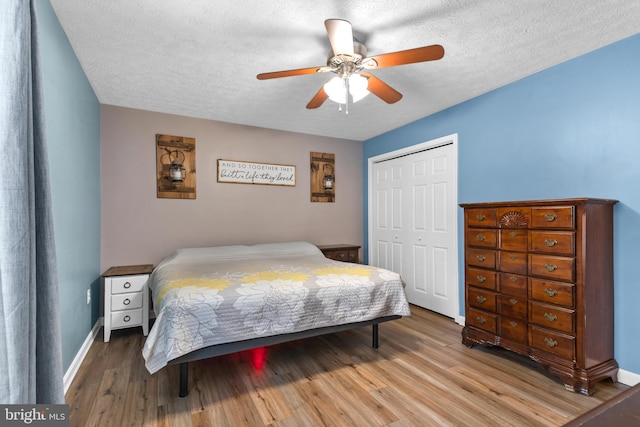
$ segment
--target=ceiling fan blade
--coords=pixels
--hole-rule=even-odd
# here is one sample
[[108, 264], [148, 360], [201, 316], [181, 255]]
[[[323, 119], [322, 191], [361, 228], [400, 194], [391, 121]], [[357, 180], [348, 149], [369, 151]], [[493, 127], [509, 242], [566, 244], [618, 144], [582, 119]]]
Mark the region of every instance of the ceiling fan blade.
[[309, 109], [314, 109], [320, 107], [328, 97], [328, 95], [325, 91], [323, 86], [320, 89], [307, 105], [306, 108]]
[[372, 93], [377, 96], [388, 104], [392, 104], [398, 101], [402, 98], [402, 94], [397, 91], [390, 86], [379, 79], [373, 75], [367, 72], [363, 72], [360, 74], [368, 79], [368, 85], [367, 89]]
[[325, 25], [332, 48], [335, 56], [342, 55], [354, 56], [354, 48], [353, 33], [351, 24], [349, 21], [338, 19], [329, 19], [325, 21]]
[[257, 79], [262, 80], [300, 75], [313, 74], [318, 72], [322, 72], [329, 71], [326, 66], [319, 66], [317, 67], [304, 68], [298, 69], [288, 70], [273, 72], [262, 73], [257, 75]]
[[[440, 45], [431, 45], [407, 50], [384, 54], [370, 57], [363, 61], [365, 68], [370, 69], [389, 67], [414, 63], [436, 60], [441, 59], [444, 55], [444, 48]], [[373, 59], [378, 65], [370, 65], [366, 62]]]

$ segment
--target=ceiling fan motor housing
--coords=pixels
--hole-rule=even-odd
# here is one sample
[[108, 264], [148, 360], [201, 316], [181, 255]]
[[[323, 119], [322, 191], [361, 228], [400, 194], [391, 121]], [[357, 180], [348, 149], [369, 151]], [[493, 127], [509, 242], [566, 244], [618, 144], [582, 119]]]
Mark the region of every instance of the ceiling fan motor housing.
[[[348, 54], [342, 54], [336, 55], [332, 52], [330, 52], [329, 57], [327, 61], [327, 65], [334, 69], [340, 69], [343, 64], [352, 64], [356, 68], [363, 68], [360, 65], [364, 57], [366, 59], [367, 51], [366, 47], [362, 44], [354, 40], [354, 52], [353, 56]], [[352, 72], [356, 70], [354, 69]]]

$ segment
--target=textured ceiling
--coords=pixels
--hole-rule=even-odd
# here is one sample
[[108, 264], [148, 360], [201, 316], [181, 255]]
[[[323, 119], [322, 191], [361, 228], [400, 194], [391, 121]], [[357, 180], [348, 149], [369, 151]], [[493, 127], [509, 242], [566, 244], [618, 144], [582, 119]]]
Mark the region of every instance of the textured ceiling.
[[[260, 0], [216, 1], [206, 0], [50, 0], [100, 103], [275, 129], [356, 140], [366, 140], [544, 69], [640, 32], [640, 2], [627, 0], [542, 1], [487, 0], [483, 1], [453, 0], [345, 0], [319, 1], [289, 0], [270, 1]], [[304, 107], [330, 75], [325, 73], [260, 81], [255, 78], [258, 73], [324, 65], [331, 48], [323, 25], [326, 18], [346, 19], [352, 23], [356, 38], [366, 45], [370, 56], [434, 44], [445, 46], [445, 56], [442, 60], [374, 70], [373, 74], [405, 95], [398, 103], [390, 105], [371, 95], [351, 107], [349, 115], [339, 112], [336, 104], [328, 100], [319, 109], [309, 110]]]

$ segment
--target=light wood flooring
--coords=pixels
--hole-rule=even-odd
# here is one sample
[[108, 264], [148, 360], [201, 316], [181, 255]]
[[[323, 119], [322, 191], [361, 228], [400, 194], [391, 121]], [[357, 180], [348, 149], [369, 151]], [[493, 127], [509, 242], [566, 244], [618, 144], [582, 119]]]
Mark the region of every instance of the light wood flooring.
[[606, 380], [598, 384], [594, 395], [589, 397], [566, 391], [562, 383], [540, 370], [533, 362], [504, 350], [476, 346], [470, 349], [461, 344], [461, 327], [452, 320], [412, 305], [412, 316], [380, 325], [380, 349], [371, 349], [371, 327], [277, 345], [262, 350], [238, 353], [189, 364], [189, 396], [178, 398], [178, 366], [169, 366], [151, 376], [146, 369], [140, 352], [145, 341], [139, 328], [112, 331], [110, 343], [103, 343], [101, 332], [90, 350], [66, 395], [72, 426], [405, 426], [560, 426], [629, 387]]

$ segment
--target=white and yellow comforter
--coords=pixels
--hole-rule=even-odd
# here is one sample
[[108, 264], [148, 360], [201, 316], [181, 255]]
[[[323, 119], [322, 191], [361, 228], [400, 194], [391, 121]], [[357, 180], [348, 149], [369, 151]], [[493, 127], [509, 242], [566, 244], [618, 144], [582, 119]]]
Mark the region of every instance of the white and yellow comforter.
[[314, 246], [305, 242], [294, 243], [183, 249], [164, 259], [155, 269], [149, 280], [157, 316], [143, 349], [147, 369], [153, 373], [165, 366], [170, 360], [207, 346], [356, 322], [392, 315], [410, 315], [402, 280], [398, 274], [381, 268], [329, 260]]

